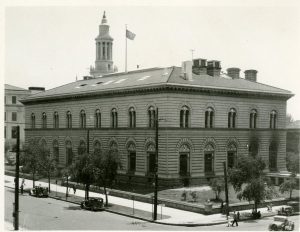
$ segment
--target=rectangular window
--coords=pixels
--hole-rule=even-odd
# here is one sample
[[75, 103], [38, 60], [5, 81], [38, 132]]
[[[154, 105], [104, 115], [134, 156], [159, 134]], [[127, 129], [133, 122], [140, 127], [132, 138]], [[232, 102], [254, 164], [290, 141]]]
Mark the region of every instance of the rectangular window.
[[187, 175], [188, 173], [188, 154], [180, 154], [180, 169], [179, 171], [180, 175]]
[[13, 126], [11, 129], [11, 138], [16, 139], [17, 137], [17, 126]]
[[136, 153], [134, 152], [130, 152], [129, 157], [129, 171], [134, 172], [136, 169]]
[[4, 138], [6, 138], [6, 126], [4, 126]]
[[16, 104], [16, 96], [12, 96], [12, 104]]
[[53, 147], [53, 155], [56, 163], [58, 164], [59, 162], [59, 147]]
[[12, 121], [17, 121], [17, 112], [12, 112]]
[[155, 171], [156, 158], [155, 153], [149, 153], [149, 157], [148, 168], [148, 172], [150, 173], [154, 173]]
[[206, 153], [205, 156], [205, 172], [208, 173], [213, 172], [213, 154], [211, 153]]
[[5, 122], [6, 120], [6, 111], [5, 113]]
[[235, 152], [228, 152], [227, 157], [227, 162], [228, 168], [233, 168], [235, 163]]

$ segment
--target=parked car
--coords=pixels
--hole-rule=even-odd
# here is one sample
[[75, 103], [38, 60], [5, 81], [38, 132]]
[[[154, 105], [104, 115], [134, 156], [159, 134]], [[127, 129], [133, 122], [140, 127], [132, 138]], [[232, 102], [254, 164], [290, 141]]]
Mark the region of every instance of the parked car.
[[97, 211], [104, 210], [103, 198], [90, 198], [87, 200], [82, 201], [80, 206], [81, 206], [82, 209], [92, 210], [93, 211]]
[[278, 215], [290, 216], [294, 214], [294, 210], [292, 206], [284, 206], [280, 208], [277, 212]]
[[35, 186], [36, 187], [29, 190], [29, 195], [37, 197], [48, 197], [48, 189], [47, 187]]
[[293, 231], [294, 229], [294, 222], [290, 221], [286, 216], [280, 216], [276, 215], [278, 216], [274, 216], [274, 222], [269, 225], [269, 231]]

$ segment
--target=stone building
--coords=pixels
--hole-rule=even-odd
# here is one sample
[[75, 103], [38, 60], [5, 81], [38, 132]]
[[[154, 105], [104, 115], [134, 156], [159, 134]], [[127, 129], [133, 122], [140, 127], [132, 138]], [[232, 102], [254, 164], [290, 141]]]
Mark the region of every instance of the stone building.
[[16, 130], [17, 126], [20, 126], [20, 144], [23, 145], [25, 140], [25, 136], [24, 132], [25, 126], [25, 109], [24, 105], [20, 101], [20, 99], [24, 98], [30, 95], [36, 93], [32, 91], [38, 91], [44, 90], [44, 88], [30, 87], [28, 90], [20, 87], [14, 86], [7, 84], [5, 84], [5, 96], [4, 103], [5, 107], [4, 112], [4, 136], [6, 149], [4, 150], [7, 152], [11, 150], [16, 143]]
[[50, 149], [52, 155], [58, 159], [61, 167], [72, 163], [79, 147], [89, 147], [90, 153], [97, 149], [118, 149], [124, 167], [119, 172], [120, 180], [144, 183], [152, 182], [155, 160], [155, 138], [154, 117], [158, 110], [159, 121], [158, 158], [158, 174], [161, 185], [179, 185], [182, 179], [188, 179], [191, 184], [203, 183], [214, 177], [223, 175], [223, 161], [230, 167], [234, 166], [237, 156], [244, 154], [262, 157], [267, 164], [266, 172], [277, 172], [286, 171], [286, 131], [285, 127], [286, 109], [286, 101], [294, 95], [289, 91], [259, 83], [256, 70], [245, 70], [245, 78], [240, 77], [240, 68], [229, 68], [226, 75], [221, 72], [221, 62], [214, 60], [196, 59], [192, 61], [183, 62], [183, 67], [154, 68], [120, 73], [103, 74], [98, 78], [93, 77], [71, 83], [28, 97], [22, 101], [26, 108], [26, 141], [37, 138]]

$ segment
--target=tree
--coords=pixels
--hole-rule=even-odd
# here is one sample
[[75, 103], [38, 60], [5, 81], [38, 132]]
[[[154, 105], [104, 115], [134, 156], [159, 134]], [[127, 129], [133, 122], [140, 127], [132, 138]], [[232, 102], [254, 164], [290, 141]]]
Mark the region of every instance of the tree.
[[281, 193], [288, 192], [289, 192], [289, 197], [291, 200], [292, 196], [292, 193], [295, 188], [296, 190], [297, 184], [296, 173], [294, 172], [293, 171], [290, 175], [289, 179], [281, 184], [279, 187], [279, 189]]
[[94, 183], [95, 182], [94, 173], [94, 167], [95, 165], [92, 158], [92, 155], [90, 155], [86, 153], [79, 155], [72, 168], [74, 177], [76, 181], [84, 184], [85, 186], [85, 199], [87, 200], [89, 197], [89, 191], [90, 185]]
[[229, 171], [229, 180], [236, 192], [239, 199], [244, 199], [249, 201], [254, 201], [254, 211], [257, 212], [257, 208], [261, 201], [267, 199], [271, 199], [276, 193], [274, 188], [269, 180], [264, 175], [263, 171], [266, 165], [265, 164], [261, 157], [244, 156], [240, 156], [237, 161], [237, 165]]
[[94, 152], [93, 156], [94, 172], [95, 181], [98, 186], [103, 186], [104, 188], [104, 192], [106, 200], [106, 206], [108, 206], [108, 202], [107, 187], [111, 187], [116, 178], [117, 174], [117, 170], [122, 167], [121, 162], [119, 158], [118, 151], [114, 150], [103, 151], [97, 150], [99, 151]]
[[29, 141], [28, 145], [24, 148], [24, 153], [21, 153], [20, 160], [21, 162], [19, 163], [23, 164], [23, 170], [27, 170], [32, 174], [33, 186], [34, 189], [35, 185], [35, 176], [39, 168], [39, 154], [40, 150], [39, 145], [39, 141], [38, 139], [34, 139], [30, 141]]
[[293, 121], [294, 123], [294, 120], [291, 114], [287, 114], [286, 117], [286, 125], [288, 125], [292, 123]]
[[50, 188], [51, 174], [54, 170], [56, 165], [55, 159], [53, 159], [50, 155], [50, 150], [43, 146], [39, 146], [39, 152], [38, 156], [39, 170], [40, 168], [41, 172], [45, 172], [46, 175], [48, 179], [48, 190], [50, 194]]
[[225, 186], [224, 179], [220, 177], [219, 178], [215, 178], [211, 180], [209, 184], [212, 189], [215, 193], [215, 199], [218, 200], [220, 199], [220, 194], [223, 190], [224, 192]]

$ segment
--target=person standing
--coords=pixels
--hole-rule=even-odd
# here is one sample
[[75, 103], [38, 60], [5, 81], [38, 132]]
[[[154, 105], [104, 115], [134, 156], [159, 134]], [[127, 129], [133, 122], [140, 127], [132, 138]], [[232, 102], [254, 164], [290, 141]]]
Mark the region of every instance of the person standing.
[[21, 194], [23, 195], [25, 183], [25, 179], [23, 177], [21, 185]]
[[76, 187], [74, 183], [73, 188], [74, 194], [76, 194]]
[[235, 222], [236, 224], [237, 227], [238, 225], [237, 217], [238, 217], [235, 211], [234, 210], [233, 218], [232, 225], [233, 227]]

